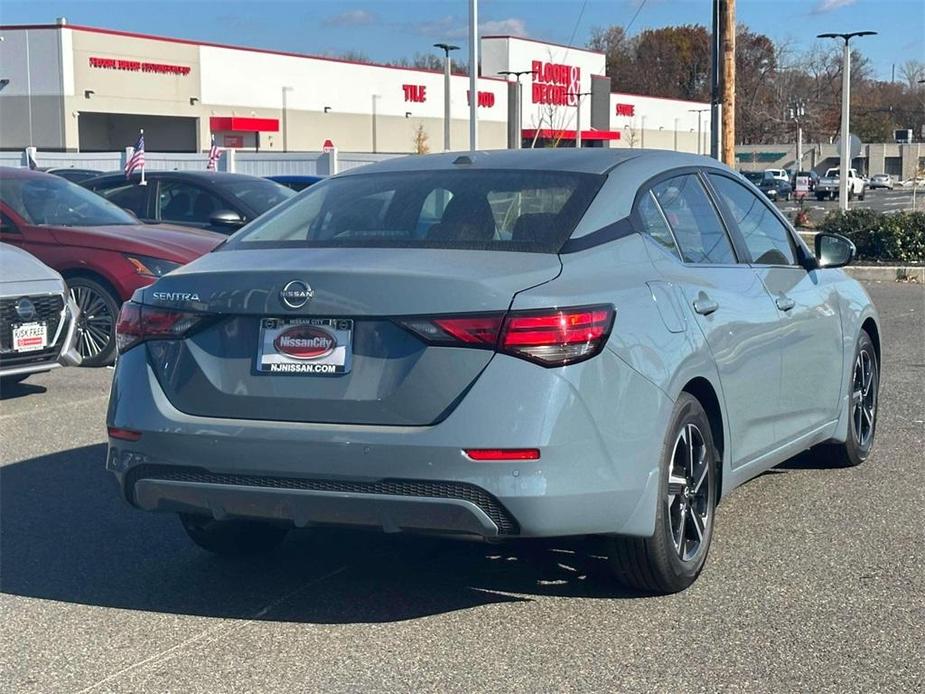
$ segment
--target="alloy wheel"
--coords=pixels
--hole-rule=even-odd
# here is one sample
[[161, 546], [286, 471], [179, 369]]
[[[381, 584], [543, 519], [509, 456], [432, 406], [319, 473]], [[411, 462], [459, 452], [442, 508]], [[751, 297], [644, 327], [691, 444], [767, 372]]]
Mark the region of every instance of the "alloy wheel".
[[702, 433], [696, 425], [687, 422], [681, 430], [675, 442], [669, 473], [667, 498], [670, 530], [675, 550], [682, 561], [691, 561], [705, 548], [711, 516], [712, 472], [706, 444]]
[[869, 352], [862, 349], [858, 354], [854, 368], [852, 394], [852, 426], [854, 435], [859, 447], [865, 449], [869, 446], [873, 436], [877, 403], [877, 391], [875, 384], [874, 363]]
[[83, 359], [90, 359], [102, 353], [112, 341], [115, 318], [105, 298], [92, 288], [86, 286], [78, 285], [70, 287], [70, 294], [80, 310], [80, 315], [77, 322], [77, 332], [76, 347]]

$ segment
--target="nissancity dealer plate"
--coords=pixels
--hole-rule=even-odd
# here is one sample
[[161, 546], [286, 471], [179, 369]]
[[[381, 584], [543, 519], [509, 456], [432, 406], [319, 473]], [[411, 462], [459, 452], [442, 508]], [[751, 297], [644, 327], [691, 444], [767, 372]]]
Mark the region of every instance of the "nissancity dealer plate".
[[304, 375], [338, 375], [348, 373], [351, 366], [353, 321], [344, 319], [303, 319], [261, 318], [256, 369], [258, 373]]

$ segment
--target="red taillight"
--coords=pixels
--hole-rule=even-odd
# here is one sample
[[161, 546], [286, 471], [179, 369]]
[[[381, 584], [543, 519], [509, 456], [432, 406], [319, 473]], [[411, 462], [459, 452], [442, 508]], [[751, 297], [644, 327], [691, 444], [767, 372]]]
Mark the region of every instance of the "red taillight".
[[433, 345], [488, 348], [533, 361], [544, 366], [560, 366], [587, 359], [599, 353], [609, 335], [614, 319], [613, 306], [596, 306], [517, 312], [476, 316], [452, 316], [406, 319], [400, 323]]
[[108, 433], [109, 437], [127, 441], [138, 441], [141, 437], [143, 433], [134, 430], [112, 427], [108, 427]]
[[525, 449], [465, 449], [464, 452], [469, 458], [475, 461], [507, 461], [530, 460], [537, 460], [541, 457], [539, 449], [533, 448], [527, 448]]
[[599, 352], [609, 334], [613, 321], [614, 312], [611, 306], [600, 306], [550, 311], [510, 314], [505, 321], [500, 347], [501, 351], [526, 358], [547, 366], [557, 366], [576, 362], [593, 356]]
[[143, 341], [159, 339], [179, 339], [185, 336], [194, 328], [201, 324], [205, 318], [204, 314], [199, 314], [142, 305], [130, 301], [123, 304], [116, 326], [116, 344], [120, 354]]

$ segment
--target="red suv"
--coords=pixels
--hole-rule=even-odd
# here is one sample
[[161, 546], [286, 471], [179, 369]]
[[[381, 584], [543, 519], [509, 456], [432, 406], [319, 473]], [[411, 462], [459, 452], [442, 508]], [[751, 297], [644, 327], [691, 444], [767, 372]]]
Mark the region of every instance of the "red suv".
[[24, 169], [0, 168], [0, 241], [23, 248], [63, 275], [74, 299], [81, 311], [78, 327], [77, 347], [86, 366], [98, 366], [111, 363], [115, 352], [115, 322], [121, 305], [137, 289], [152, 283], [160, 276], [210, 251], [227, 237], [212, 232], [158, 225], [145, 225], [132, 215], [95, 194], [60, 177]]

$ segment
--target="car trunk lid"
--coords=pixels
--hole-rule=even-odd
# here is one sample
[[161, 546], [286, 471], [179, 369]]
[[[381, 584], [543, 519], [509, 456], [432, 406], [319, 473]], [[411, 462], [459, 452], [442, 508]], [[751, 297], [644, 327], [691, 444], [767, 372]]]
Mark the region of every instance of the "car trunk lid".
[[[461, 250], [409, 249], [312, 249], [217, 252], [201, 258], [136, 294], [136, 300], [155, 306], [200, 311], [209, 315], [208, 324], [184, 340], [152, 341], [146, 345], [156, 376], [172, 405], [190, 414], [214, 417], [324, 423], [395, 425], [428, 425], [447, 415], [493, 357], [492, 350], [428, 345], [394, 319], [403, 316], [494, 313], [507, 311], [515, 294], [553, 279], [562, 268], [556, 254]], [[291, 322], [312, 322], [348, 352], [345, 374], [263, 373], [259, 355], [280, 351], [279, 340], [266, 338], [267, 324], [285, 331]], [[298, 291], [288, 306], [281, 292], [294, 281], [310, 288], [310, 298], [300, 305]], [[291, 333], [297, 340], [310, 339], [311, 330]], [[311, 342], [293, 342], [297, 349]]]

